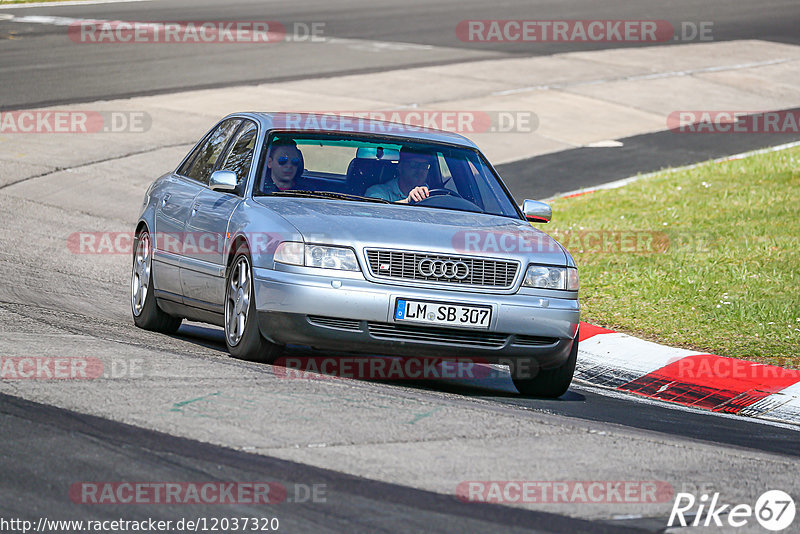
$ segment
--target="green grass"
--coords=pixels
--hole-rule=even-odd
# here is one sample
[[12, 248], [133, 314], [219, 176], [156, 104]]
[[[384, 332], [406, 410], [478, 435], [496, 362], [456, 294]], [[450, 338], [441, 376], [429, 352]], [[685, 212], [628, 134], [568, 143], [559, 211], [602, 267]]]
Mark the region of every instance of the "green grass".
[[[581, 276], [582, 320], [668, 345], [795, 368], [800, 367], [800, 149], [795, 148], [722, 163], [706, 163], [699, 167], [645, 178], [617, 189], [553, 201], [554, 222], [540, 227], [561, 241], [574, 256]], [[627, 235], [624, 247], [614, 243], [617, 237]], [[635, 247], [629, 232], [641, 243]]]

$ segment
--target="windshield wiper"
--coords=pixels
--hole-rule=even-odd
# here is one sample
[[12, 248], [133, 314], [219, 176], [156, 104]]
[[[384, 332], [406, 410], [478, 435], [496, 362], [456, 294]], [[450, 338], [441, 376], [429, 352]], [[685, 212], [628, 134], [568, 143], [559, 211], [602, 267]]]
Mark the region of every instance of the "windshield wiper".
[[267, 193], [266, 196], [293, 196], [311, 198], [330, 198], [346, 200], [366, 202], [393, 203], [389, 201], [381, 198], [366, 197], [341, 193], [322, 191], [296, 190], [286, 190]]

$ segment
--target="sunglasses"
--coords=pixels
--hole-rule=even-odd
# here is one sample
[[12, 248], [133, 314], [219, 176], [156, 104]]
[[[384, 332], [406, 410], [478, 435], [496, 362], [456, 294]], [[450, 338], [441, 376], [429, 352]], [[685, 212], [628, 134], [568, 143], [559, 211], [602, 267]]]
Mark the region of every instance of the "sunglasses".
[[431, 168], [431, 164], [430, 163], [420, 162], [410, 162], [408, 163], [404, 163], [410, 168], [419, 171], [427, 171]]
[[277, 158], [277, 163], [282, 166], [287, 164], [287, 163], [291, 161], [291, 164], [296, 167], [300, 165], [300, 158], [295, 157], [290, 159], [288, 156], [284, 155]]

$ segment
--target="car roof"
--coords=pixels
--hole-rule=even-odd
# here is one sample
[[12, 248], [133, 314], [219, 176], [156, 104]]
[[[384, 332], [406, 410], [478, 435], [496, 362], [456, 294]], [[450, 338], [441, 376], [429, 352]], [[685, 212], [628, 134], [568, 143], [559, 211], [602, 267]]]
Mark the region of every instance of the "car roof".
[[[455, 133], [400, 123], [377, 120], [353, 116], [318, 113], [284, 112], [241, 112], [229, 114], [229, 117], [246, 117], [260, 123], [263, 129], [270, 130], [292, 131], [314, 133], [336, 133], [359, 134], [387, 139], [425, 141], [455, 145], [476, 149], [478, 148], [473, 142], [465, 137]], [[365, 110], [364, 115], [370, 113]]]

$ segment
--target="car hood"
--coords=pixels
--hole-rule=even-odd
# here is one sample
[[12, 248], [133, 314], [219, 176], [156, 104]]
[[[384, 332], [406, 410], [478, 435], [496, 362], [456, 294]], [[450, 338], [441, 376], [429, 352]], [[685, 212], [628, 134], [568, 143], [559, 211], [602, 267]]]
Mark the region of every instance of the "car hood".
[[284, 218], [302, 234], [307, 243], [329, 244], [352, 247], [358, 251], [370, 247], [414, 251], [420, 251], [451, 255], [465, 255], [509, 259], [553, 265], [567, 265], [566, 254], [554, 239], [525, 221], [499, 216], [452, 210], [391, 204], [377, 204], [362, 202], [304, 198], [260, 197], [255, 201]]

